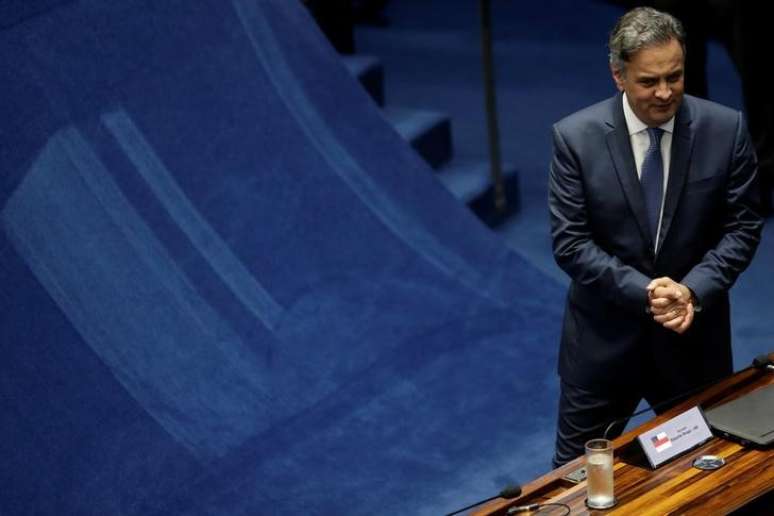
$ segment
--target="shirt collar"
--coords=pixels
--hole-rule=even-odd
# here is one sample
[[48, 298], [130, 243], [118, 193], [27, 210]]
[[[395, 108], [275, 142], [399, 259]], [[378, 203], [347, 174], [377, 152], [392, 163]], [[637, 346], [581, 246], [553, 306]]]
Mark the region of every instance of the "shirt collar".
[[[646, 130], [648, 126], [639, 119], [630, 107], [625, 91], [622, 96], [623, 108], [629, 135], [632, 135]], [[671, 134], [674, 129], [675, 118], [674, 116], [658, 127]]]

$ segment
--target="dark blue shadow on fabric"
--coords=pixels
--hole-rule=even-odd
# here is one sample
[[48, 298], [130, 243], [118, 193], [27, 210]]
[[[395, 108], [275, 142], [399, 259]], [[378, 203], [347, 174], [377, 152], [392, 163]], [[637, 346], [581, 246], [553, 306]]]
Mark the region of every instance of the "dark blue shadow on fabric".
[[537, 407], [556, 403], [553, 376], [526, 384], [517, 377], [552, 370], [561, 287], [509, 250], [452, 198], [393, 130], [350, 77], [300, 4], [283, 0], [84, 1], [28, 3], [1, 32], [0, 183], [0, 458], [0, 506], [3, 514], [362, 514], [435, 514], [457, 508], [471, 487], [499, 491], [516, 464], [551, 447], [552, 419], [525, 417]]

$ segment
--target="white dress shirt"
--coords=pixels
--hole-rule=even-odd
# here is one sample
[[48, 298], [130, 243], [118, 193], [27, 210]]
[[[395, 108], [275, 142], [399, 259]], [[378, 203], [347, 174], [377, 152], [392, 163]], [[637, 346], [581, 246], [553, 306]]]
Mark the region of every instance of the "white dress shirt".
[[[650, 140], [647, 130], [648, 126], [637, 117], [630, 106], [625, 93], [622, 95], [623, 108], [635, 162], [638, 178], [641, 177], [642, 167], [646, 152], [650, 145]], [[663, 183], [661, 207], [657, 234], [654, 243], [655, 250], [659, 239], [661, 227], [661, 221], [663, 216], [664, 200], [666, 195], [669, 173], [671, 146], [674, 127], [674, 116], [670, 120], [659, 126], [664, 132], [661, 139], [661, 152], [663, 164]]]

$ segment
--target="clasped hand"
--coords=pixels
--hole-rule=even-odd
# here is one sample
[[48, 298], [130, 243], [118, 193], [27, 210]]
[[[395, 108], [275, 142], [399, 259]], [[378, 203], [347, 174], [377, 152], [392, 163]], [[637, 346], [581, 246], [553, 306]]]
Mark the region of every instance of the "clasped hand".
[[668, 277], [661, 277], [653, 280], [648, 284], [647, 288], [650, 311], [655, 321], [661, 324], [666, 328], [682, 334], [690, 327], [693, 321], [695, 310], [693, 295], [690, 289]]

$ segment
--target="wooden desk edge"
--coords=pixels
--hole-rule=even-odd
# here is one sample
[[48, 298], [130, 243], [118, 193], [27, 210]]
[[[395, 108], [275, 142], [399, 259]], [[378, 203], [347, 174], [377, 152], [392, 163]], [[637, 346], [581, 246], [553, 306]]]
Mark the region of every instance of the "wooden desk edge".
[[[774, 374], [748, 367], [717, 383], [653, 419], [626, 433], [614, 440], [614, 448], [618, 450], [633, 442], [638, 435], [697, 405], [708, 408], [740, 396], [756, 387], [774, 383]], [[521, 496], [512, 500], [499, 499], [488, 503], [471, 514], [475, 516], [497, 516], [504, 515], [509, 507], [544, 502], [566, 496], [585, 485], [585, 481], [569, 487], [556, 496], [544, 499], [538, 496], [543, 492], [551, 492], [550, 486], [554, 484], [572, 484], [569, 480], [564, 479], [565, 476], [583, 466], [583, 456], [578, 458], [524, 485]], [[616, 460], [616, 467], [623, 464]]]

